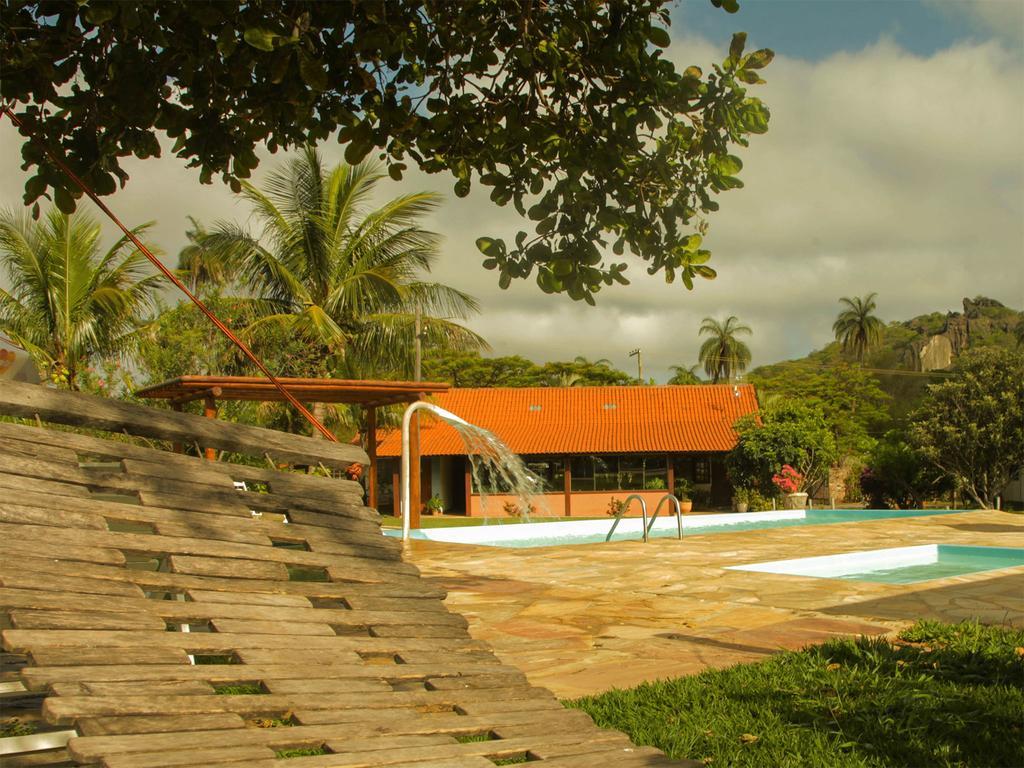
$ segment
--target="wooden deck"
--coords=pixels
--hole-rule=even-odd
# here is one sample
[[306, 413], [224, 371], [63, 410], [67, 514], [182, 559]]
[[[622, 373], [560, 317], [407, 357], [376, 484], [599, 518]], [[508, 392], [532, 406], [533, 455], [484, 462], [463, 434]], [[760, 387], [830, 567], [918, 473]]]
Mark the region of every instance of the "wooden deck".
[[[557, 766], [679, 766], [654, 749], [636, 747], [621, 733], [597, 728], [583, 712], [564, 709], [550, 692], [536, 687], [467, 633], [465, 618], [446, 609], [441, 591], [420, 578], [417, 568], [403, 561], [399, 542], [381, 536], [377, 512], [362, 506], [359, 486], [348, 481], [193, 458], [129, 442], [34, 426], [0, 422], [0, 615], [3, 621], [2, 717], [39, 723], [58, 745], [46, 751], [16, 752], [38, 740], [0, 740], [0, 761], [6, 766], [99, 765], [120, 768], [198, 765], [229, 768], [393, 766], [486, 768], [515, 757]], [[341, 445], [21, 384], [0, 383], [0, 414], [191, 443], [282, 461], [338, 467], [367, 459], [360, 449]], [[289, 757], [290, 750], [313, 750], [318, 755]]]

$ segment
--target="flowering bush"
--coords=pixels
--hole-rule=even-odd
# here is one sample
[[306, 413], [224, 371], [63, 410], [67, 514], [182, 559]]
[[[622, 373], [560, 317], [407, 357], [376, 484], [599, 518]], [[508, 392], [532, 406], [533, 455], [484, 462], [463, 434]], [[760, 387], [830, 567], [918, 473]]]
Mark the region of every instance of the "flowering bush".
[[804, 476], [791, 466], [787, 464], [782, 467], [780, 472], [773, 475], [772, 480], [773, 484], [777, 487], [784, 493], [791, 494], [800, 492], [804, 482]]

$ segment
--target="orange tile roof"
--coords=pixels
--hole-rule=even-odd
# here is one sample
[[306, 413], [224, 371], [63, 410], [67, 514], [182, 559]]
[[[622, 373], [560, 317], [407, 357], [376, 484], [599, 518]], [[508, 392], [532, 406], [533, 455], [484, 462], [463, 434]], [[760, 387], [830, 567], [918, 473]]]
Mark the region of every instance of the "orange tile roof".
[[[736, 443], [733, 425], [740, 416], [758, 411], [752, 385], [696, 385], [692, 386], [630, 386], [538, 388], [481, 388], [453, 389], [435, 396], [431, 401], [465, 419], [493, 432], [518, 454], [555, 454], [729, 451]], [[463, 443], [455, 430], [431, 416], [421, 420], [421, 455], [465, 455]], [[384, 457], [400, 456], [400, 434], [396, 429], [382, 436], [377, 455]]]

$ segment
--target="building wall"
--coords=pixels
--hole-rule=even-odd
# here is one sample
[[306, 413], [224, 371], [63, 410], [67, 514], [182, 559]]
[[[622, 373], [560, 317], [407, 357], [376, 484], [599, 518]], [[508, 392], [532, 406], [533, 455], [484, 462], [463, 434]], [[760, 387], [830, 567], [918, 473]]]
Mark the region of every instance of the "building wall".
[[[647, 505], [648, 513], [652, 515], [658, 503], [664, 496], [667, 491], [615, 491], [573, 492], [571, 498], [571, 517], [613, 517], [607, 514], [609, 502], [614, 498], [621, 500], [634, 493], [642, 497]], [[518, 498], [511, 495], [489, 495], [486, 499], [486, 513], [479, 494], [473, 494], [470, 505], [469, 515], [473, 517], [487, 516], [492, 517], [506, 516], [503, 507], [506, 502], [518, 504]], [[560, 493], [543, 493], [544, 506], [537, 504], [536, 517], [556, 516], [566, 516], [564, 494]], [[633, 501], [625, 517], [640, 517], [642, 513], [639, 503]], [[671, 514], [668, 504], [662, 508], [661, 515]]]

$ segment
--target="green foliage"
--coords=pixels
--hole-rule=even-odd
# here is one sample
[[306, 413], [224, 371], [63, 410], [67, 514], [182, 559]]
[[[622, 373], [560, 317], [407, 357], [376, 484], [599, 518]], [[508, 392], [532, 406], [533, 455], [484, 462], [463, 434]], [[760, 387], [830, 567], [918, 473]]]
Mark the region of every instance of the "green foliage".
[[868, 459], [866, 467], [860, 475], [860, 487], [864, 494], [868, 508], [881, 509], [895, 508], [902, 509], [921, 508], [926, 500], [950, 489], [950, 483], [927, 459], [922, 452], [906, 442], [903, 436], [893, 431], [875, 446]]
[[750, 347], [735, 337], [739, 335], [751, 335], [752, 331], [749, 326], [740, 324], [737, 317], [731, 315], [723, 323], [711, 318], [704, 318], [699, 334], [709, 336], [699, 349], [699, 360], [712, 383], [728, 382], [744, 372], [751, 359]]
[[635, 384], [635, 379], [628, 374], [612, 367], [605, 361], [592, 362], [579, 356], [572, 362], [551, 362], [539, 365], [519, 356], [509, 356], [485, 358], [476, 353], [440, 355], [432, 353], [423, 360], [424, 380], [449, 382], [456, 387], [514, 387], [607, 386]]
[[[0, 330], [29, 352], [38, 366], [56, 383], [75, 389], [79, 388], [79, 376], [90, 360], [130, 357], [138, 345], [137, 329], [152, 306], [161, 279], [143, 255], [123, 237], [104, 253], [99, 250], [100, 224], [82, 213], [72, 216], [52, 208], [40, 222], [32, 222], [27, 216], [6, 212], [0, 215], [0, 265], [10, 289], [0, 288]], [[134, 228], [134, 234], [143, 234], [149, 224]]]
[[883, 638], [838, 639], [797, 652], [780, 654], [758, 663], [741, 665], [565, 702], [590, 714], [599, 726], [624, 730], [636, 744], [656, 746], [673, 758], [687, 758], [740, 768], [826, 766], [833, 768], [881, 768], [911, 766], [1016, 766], [1024, 764], [1020, 711], [1024, 711], [1024, 659], [1018, 651], [1024, 644], [1024, 631], [969, 622], [947, 625], [921, 621], [894, 641]]
[[748, 494], [748, 511], [754, 512], [759, 511], [768, 511], [774, 508], [772, 500], [773, 496], [767, 496], [755, 490], [751, 489]]
[[911, 424], [912, 439], [931, 463], [950, 478], [958, 488], [984, 508], [992, 507], [996, 497], [1024, 465], [1024, 353], [999, 349], [986, 349], [972, 352], [960, 358], [954, 367], [952, 378], [930, 386], [927, 399], [914, 415]]
[[34, 723], [24, 723], [16, 717], [0, 721], [0, 738], [26, 736], [31, 735], [37, 732], [38, 726]]
[[835, 440], [820, 409], [808, 404], [786, 401], [762, 409], [759, 414], [742, 417], [735, 425], [738, 436], [737, 446], [729, 453], [727, 460], [729, 475], [734, 484], [749, 487], [769, 497], [777, 493], [771, 479], [785, 464], [795, 468], [804, 478], [806, 491], [812, 495], [827, 479], [829, 469], [838, 457]]
[[692, 481], [684, 477], [676, 477], [675, 482], [674, 495], [681, 501], [687, 501], [692, 499], [694, 492], [694, 485]]
[[841, 363], [831, 367], [798, 369], [791, 365], [783, 364], [759, 368], [748, 377], [748, 381], [756, 386], [763, 399], [784, 398], [814, 406], [821, 410], [834, 437], [840, 457], [866, 455], [874, 444], [874, 436], [883, 433], [891, 420], [887, 407], [890, 398], [880, 387], [878, 378], [860, 367]]
[[275, 755], [278, 759], [285, 759], [309, 756], [314, 756], [330, 754], [326, 747], [322, 746], [310, 747], [276, 750]]
[[875, 300], [877, 294], [873, 292], [864, 297], [841, 298], [839, 303], [845, 307], [833, 325], [833, 331], [844, 352], [852, 354], [856, 360], [863, 362], [868, 351], [879, 343], [881, 336], [882, 322], [872, 314], [877, 307]]
[[372, 211], [366, 206], [384, 175], [372, 164], [324, 168], [317, 152], [307, 147], [302, 154], [280, 165], [266, 180], [265, 191], [243, 182], [241, 196], [250, 206], [262, 229], [257, 236], [232, 223], [221, 222], [198, 240], [202, 259], [211, 261], [232, 278], [232, 286], [251, 318], [243, 334], [254, 342], [267, 333], [302, 345], [304, 360], [314, 365], [321, 376], [336, 372], [340, 360], [378, 370], [410, 371], [417, 309], [422, 312], [424, 342], [447, 350], [466, 351], [484, 347], [483, 339], [447, 318], [466, 318], [479, 309], [474, 298], [447, 286], [422, 280], [437, 258], [438, 236], [419, 227], [419, 222], [439, 201], [432, 193], [415, 193], [401, 196]]
[[700, 365], [695, 365], [688, 368], [681, 366], [674, 365], [669, 367], [673, 373], [672, 377], [666, 382], [669, 385], [697, 385], [702, 383], [697, 373]]
[[[32, 138], [23, 145], [24, 168], [37, 170], [25, 185], [26, 205], [52, 190], [57, 204], [70, 212], [78, 195], [44, 154], [55, 149], [102, 196], [128, 180], [120, 158], [160, 156], [163, 136], [173, 141], [172, 152], [209, 182], [217, 173], [237, 191], [258, 164], [257, 146], [276, 151], [337, 136], [351, 165], [374, 155], [386, 161], [390, 177], [400, 179], [410, 163], [427, 173], [450, 173], [457, 196], [466, 196], [475, 182], [487, 188], [495, 205], [512, 204], [530, 225], [510, 243], [488, 236], [477, 241], [486, 267], [499, 270], [501, 286], [534, 273], [541, 289], [592, 302], [600, 287], [626, 282], [624, 262], [606, 263], [602, 245], [621, 256], [626, 249], [649, 263], [649, 271], [692, 287], [694, 279], [715, 277], [701, 242], [717, 193], [740, 186], [741, 160], [730, 152], [768, 129], [768, 107], [747, 92], [774, 55], [766, 49], [745, 54], [746, 34], [735, 34], [726, 59], [706, 74], [696, 65], [679, 72], [665, 54], [670, 5], [666, 0], [638, 0], [628, 3], [425, 3], [421, 0], [347, 3], [239, 2], [161, 2], [148, 10], [131, 3], [42, 4], [28, 0], [0, 3], [3, 74], [0, 98], [13, 101]], [[713, 0], [713, 4], [735, 12], [737, 0]]]

